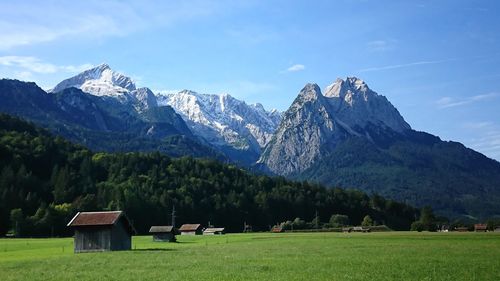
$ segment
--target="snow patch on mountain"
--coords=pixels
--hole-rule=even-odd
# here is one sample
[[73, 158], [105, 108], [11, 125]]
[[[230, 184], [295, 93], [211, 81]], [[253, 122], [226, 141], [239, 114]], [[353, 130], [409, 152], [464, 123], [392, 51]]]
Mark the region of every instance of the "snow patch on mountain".
[[78, 88], [85, 92], [98, 96], [121, 96], [129, 92], [136, 90], [136, 87], [132, 79], [124, 75], [114, 71], [106, 64], [102, 64], [85, 71], [75, 76], [62, 81], [51, 90], [51, 92], [58, 92], [64, 89], [72, 87]]
[[186, 120], [192, 131], [200, 135], [208, 141], [219, 146], [228, 145], [245, 150], [250, 149], [258, 153], [270, 140], [281, 119], [281, 114], [278, 110], [266, 111], [261, 104], [248, 104], [233, 97], [227, 94], [216, 95], [212, 94], [202, 94], [188, 90], [184, 90], [177, 93], [161, 93], [157, 94], [157, 98], [159, 105], [170, 105]]
[[135, 84], [131, 78], [112, 70], [108, 64], [102, 64], [85, 71], [73, 77], [64, 80], [54, 87], [50, 92], [55, 93], [71, 87], [78, 88], [85, 92], [95, 96], [116, 98], [118, 100], [123, 103], [129, 103], [133, 104], [137, 111], [142, 111], [152, 107], [158, 106], [157, 104], [156, 97], [150, 89], [146, 88], [139, 88], [137, 89]]

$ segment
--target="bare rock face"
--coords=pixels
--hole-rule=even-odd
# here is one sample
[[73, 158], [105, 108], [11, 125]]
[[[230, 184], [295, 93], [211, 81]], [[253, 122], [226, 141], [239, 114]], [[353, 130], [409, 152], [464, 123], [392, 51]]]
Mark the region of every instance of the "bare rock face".
[[307, 84], [300, 92], [298, 96], [288, 110], [284, 113], [282, 121], [271, 140], [264, 150], [259, 161], [267, 166], [272, 172], [286, 176], [300, 173], [307, 169], [325, 153], [333, 149], [339, 143], [350, 136], [358, 136], [372, 139], [365, 127], [374, 125], [402, 133], [412, 128], [404, 120], [394, 106], [384, 97], [369, 89], [363, 81], [357, 78], [347, 78], [346, 80], [338, 79], [327, 88], [324, 96], [317, 84]]
[[335, 113], [335, 117], [342, 121], [352, 128], [359, 127], [364, 128], [369, 121], [378, 126], [387, 127], [397, 132], [402, 132], [412, 128], [405, 121], [394, 106], [383, 96], [378, 94], [370, 89], [363, 80], [354, 77], [348, 77], [346, 80], [338, 79], [325, 90], [325, 95], [329, 100], [332, 105], [332, 109]]
[[148, 88], [145, 87], [141, 88], [136, 89], [138, 90], [133, 90], [130, 94], [135, 100], [136, 106], [139, 111], [144, 110], [150, 109], [151, 108], [158, 107], [158, 105], [156, 97], [152, 91]]
[[188, 90], [184, 90], [177, 93], [163, 94], [157, 97], [160, 105], [168, 105], [174, 108], [184, 119], [194, 133], [199, 135], [212, 144], [218, 146], [230, 146], [237, 150], [247, 150], [257, 154], [260, 154], [262, 148], [271, 140], [272, 136], [278, 125], [281, 118], [281, 113], [275, 110], [267, 112], [261, 104], [248, 104], [229, 95], [225, 94], [219, 95], [207, 94], [203, 94]]

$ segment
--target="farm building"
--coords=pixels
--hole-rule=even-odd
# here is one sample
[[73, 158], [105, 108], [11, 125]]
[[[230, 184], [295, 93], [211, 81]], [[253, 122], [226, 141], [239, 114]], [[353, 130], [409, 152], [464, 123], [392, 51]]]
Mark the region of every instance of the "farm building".
[[282, 227], [278, 225], [279, 226], [273, 226], [271, 230], [271, 232], [275, 233], [279, 233], [284, 232], [284, 231], [283, 227]]
[[467, 227], [455, 227], [455, 231], [460, 232], [467, 232], [469, 231]]
[[75, 230], [74, 241], [74, 253], [86, 252], [105, 251], [131, 250], [131, 236], [136, 232], [128, 219], [122, 211], [111, 211], [109, 212], [78, 212], [67, 225]]
[[371, 229], [369, 228], [365, 228], [361, 226], [353, 226], [355, 227], [350, 227], [342, 228], [343, 233], [344, 232], [349, 232], [347, 233], [354, 232], [363, 232], [361, 233], [371, 232]]
[[160, 242], [174, 242], [176, 241], [175, 234], [175, 229], [171, 226], [152, 226], [149, 231], [153, 236], [153, 241]]
[[181, 233], [181, 235], [201, 235], [202, 233], [202, 228], [201, 224], [183, 224], [179, 229], [179, 230]]
[[486, 232], [487, 230], [487, 225], [485, 224], [474, 224], [474, 231], [477, 232]]
[[203, 235], [220, 235], [225, 234], [225, 228], [205, 228], [207, 229], [203, 230]]

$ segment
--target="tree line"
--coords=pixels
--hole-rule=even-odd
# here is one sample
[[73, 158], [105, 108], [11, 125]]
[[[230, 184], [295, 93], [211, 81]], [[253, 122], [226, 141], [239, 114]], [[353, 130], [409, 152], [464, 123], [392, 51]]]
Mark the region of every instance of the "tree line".
[[301, 181], [291, 181], [284, 178], [252, 174], [236, 166], [224, 164], [208, 159], [195, 159], [190, 157], [174, 158], [158, 153], [111, 153], [93, 152], [81, 146], [75, 145], [19, 119], [5, 115], [0, 115], [0, 234], [11, 232], [18, 236], [60, 236], [71, 235], [71, 230], [65, 226], [77, 211], [124, 210], [139, 233], [146, 233], [151, 225], [170, 224], [170, 213], [174, 205], [177, 213], [177, 223], [199, 223], [225, 227], [230, 232], [242, 232], [244, 223], [252, 225], [253, 230], [267, 230], [278, 223], [299, 217], [308, 221], [333, 222], [332, 215], [345, 215], [353, 225], [359, 225], [366, 216], [379, 224], [384, 224], [394, 229], [410, 229], [411, 224], [419, 217], [419, 210], [411, 206], [375, 195], [369, 195], [360, 191], [325, 187], [318, 184]]

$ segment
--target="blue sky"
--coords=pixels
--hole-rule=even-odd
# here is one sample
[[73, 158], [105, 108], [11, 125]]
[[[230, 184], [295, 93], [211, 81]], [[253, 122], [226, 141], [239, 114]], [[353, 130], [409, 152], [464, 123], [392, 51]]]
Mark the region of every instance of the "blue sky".
[[159, 1], [0, 1], [0, 76], [36, 82], [44, 88], [50, 88], [60, 81], [94, 65], [106, 62], [114, 69], [132, 77], [138, 85], [166, 91], [190, 89], [205, 93], [227, 93], [251, 103], [260, 102], [267, 108], [286, 110], [305, 83], [314, 82], [324, 88], [338, 77], [356, 76], [366, 81], [373, 90], [388, 97], [414, 129], [430, 132], [446, 140], [458, 141], [495, 159], [500, 159], [500, 1], [372, 1], [362, 0], [340, 1]]

